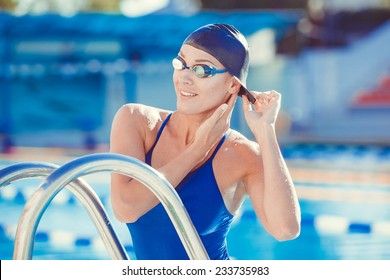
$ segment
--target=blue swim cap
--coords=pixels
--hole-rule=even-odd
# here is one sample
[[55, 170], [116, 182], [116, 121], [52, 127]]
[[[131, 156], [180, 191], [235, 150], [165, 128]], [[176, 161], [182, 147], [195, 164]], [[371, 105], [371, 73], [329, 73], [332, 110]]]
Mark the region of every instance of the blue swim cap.
[[249, 63], [249, 47], [247, 41], [240, 31], [231, 25], [225, 24], [209, 24], [199, 28], [193, 32], [184, 40], [183, 44], [187, 44], [204, 51], [216, 58], [242, 85], [240, 90], [239, 95], [246, 94], [251, 102], [253, 102], [253, 98], [245, 87], [248, 73]]

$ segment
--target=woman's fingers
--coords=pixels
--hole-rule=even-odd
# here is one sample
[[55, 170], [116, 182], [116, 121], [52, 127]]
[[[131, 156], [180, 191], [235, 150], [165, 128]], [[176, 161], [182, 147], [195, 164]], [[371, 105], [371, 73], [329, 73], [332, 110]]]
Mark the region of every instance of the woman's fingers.
[[231, 95], [227, 103], [228, 107], [226, 111], [226, 114], [227, 120], [230, 120], [235, 104], [237, 97], [237, 95]]
[[[256, 102], [253, 104], [256, 111], [262, 110], [269, 107], [271, 105], [280, 98], [280, 93], [279, 93], [275, 91], [269, 91], [265, 92], [251, 92], [254, 97], [256, 98]], [[244, 106], [249, 107], [246, 102]]]
[[215, 124], [219, 119], [223, 117], [223, 116], [228, 110], [228, 104], [224, 103], [225, 104], [220, 105], [211, 116], [208, 121], [212, 124]]
[[247, 112], [251, 110], [252, 108], [252, 107], [247, 97], [248, 96], [243, 95], [242, 97], [243, 103], [242, 101], [243, 111], [246, 112]]
[[225, 120], [225, 122], [229, 120], [231, 116], [234, 106], [236, 97], [232, 96], [231, 96], [227, 103], [221, 104], [211, 116], [208, 120], [209, 123], [214, 126], [221, 120]]

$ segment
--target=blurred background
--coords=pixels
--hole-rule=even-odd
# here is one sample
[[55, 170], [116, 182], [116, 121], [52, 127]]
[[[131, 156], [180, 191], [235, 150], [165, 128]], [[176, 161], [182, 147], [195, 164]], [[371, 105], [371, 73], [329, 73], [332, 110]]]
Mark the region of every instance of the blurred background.
[[[302, 234], [295, 242], [279, 243], [269, 237], [259, 224], [249, 204], [245, 203], [239, 224], [232, 228], [230, 235], [232, 256], [241, 259], [390, 259], [390, 0], [110, 0], [0, 0], [0, 168], [22, 160], [41, 160], [63, 163], [81, 154], [108, 151], [111, 122], [117, 110], [125, 103], [133, 102], [175, 110], [176, 100], [172, 80], [173, 71], [171, 63], [186, 36], [195, 29], [205, 24], [219, 22], [232, 24], [244, 34], [249, 42], [251, 61], [247, 84], [249, 89], [259, 91], [276, 90], [282, 93], [282, 109], [278, 118], [277, 131], [280, 144], [295, 183], [302, 209]], [[31, 193], [31, 188], [24, 185], [0, 191], [1, 213], [14, 213], [16, 205], [19, 212]], [[12, 244], [18, 216], [0, 217], [0, 239], [7, 249], [0, 251], [0, 258], [11, 258]], [[249, 138], [253, 138], [245, 123], [240, 104], [236, 105], [231, 125]], [[103, 200], [109, 196], [109, 181], [97, 177], [98, 191]], [[41, 235], [45, 247], [50, 232], [44, 228]], [[73, 217], [64, 216], [63, 221], [73, 221]], [[77, 207], [72, 214], [80, 215]], [[62, 253], [52, 258], [65, 257]], [[75, 200], [69, 199], [72, 208]], [[131, 241], [127, 247], [131, 251]]]
[[[111, 121], [117, 109], [126, 102], [137, 102], [175, 110], [175, 97], [173, 89], [171, 60], [176, 54], [186, 36], [194, 29], [210, 22], [223, 22], [235, 25], [248, 39], [252, 51], [248, 87], [253, 90], [264, 91], [274, 89], [283, 94], [283, 107], [279, 122], [279, 134], [281, 143], [314, 142], [361, 143], [389, 143], [390, 135], [390, 22], [390, 1], [386, 0], [330, 0], [228, 1], [164, 0], [153, 1], [119, 0], [0, 0], [0, 149], [5, 152], [20, 146], [42, 147], [93, 148], [108, 144]], [[250, 137], [238, 105], [231, 125]]]

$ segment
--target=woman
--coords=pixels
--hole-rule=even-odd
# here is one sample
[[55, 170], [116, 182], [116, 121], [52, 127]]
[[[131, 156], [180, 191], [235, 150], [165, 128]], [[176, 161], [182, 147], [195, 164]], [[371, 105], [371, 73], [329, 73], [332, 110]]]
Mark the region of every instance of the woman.
[[[296, 238], [300, 231], [300, 210], [293, 183], [281, 154], [275, 134], [275, 122], [280, 108], [281, 96], [276, 92], [248, 92], [245, 88], [249, 59], [247, 42], [242, 34], [232, 26], [224, 24], [210, 24], [197, 29], [186, 38], [177, 56], [173, 61], [174, 71], [173, 80], [177, 98], [177, 110], [173, 112], [138, 104], [127, 104], [118, 111], [113, 122], [111, 136], [111, 152], [128, 155], [145, 162], [161, 172], [178, 192], [194, 224], [211, 259], [229, 259], [226, 239], [232, 220], [246, 197], [250, 198], [257, 216], [267, 231], [279, 241]], [[112, 174], [111, 197], [114, 213], [119, 220], [126, 223], [131, 233], [137, 259], [189, 259], [164, 209], [152, 192], [135, 180], [120, 174]], [[229, 128], [231, 114], [238, 96], [242, 96], [245, 119], [257, 142], [248, 140], [240, 133]]]

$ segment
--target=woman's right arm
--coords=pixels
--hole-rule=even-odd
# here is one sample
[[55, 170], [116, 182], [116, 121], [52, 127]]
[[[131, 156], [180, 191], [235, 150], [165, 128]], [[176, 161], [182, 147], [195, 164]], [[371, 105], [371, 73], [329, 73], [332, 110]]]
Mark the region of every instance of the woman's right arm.
[[[122, 154], [133, 157], [145, 162], [145, 156], [147, 147], [148, 135], [155, 135], [156, 124], [161, 122], [159, 112], [153, 108], [135, 104], [129, 104], [124, 106], [117, 112], [112, 125], [110, 140], [110, 152], [115, 153]], [[111, 178], [111, 202], [114, 213], [117, 219], [123, 222], [134, 222], [160, 202], [155, 196], [147, 187], [135, 180], [127, 176], [116, 173], [112, 173]], [[176, 157], [163, 166], [156, 168], [175, 188], [191, 170], [200, 162], [204, 159], [211, 145], [207, 148], [207, 143], [194, 143]], [[211, 118], [208, 126], [213, 129], [210, 123], [220, 119], [226, 108], [216, 113], [217, 117]], [[201, 131], [210, 137], [209, 129], [205, 126]], [[203, 141], [206, 137], [200, 135], [198, 139]]]
[[[160, 112], [155, 108], [134, 104], [130, 104], [124, 106], [119, 110], [114, 119], [111, 130], [110, 143], [110, 152], [117, 153], [133, 157], [145, 162], [145, 154], [154, 141], [157, 134], [157, 124], [161, 122]], [[205, 159], [210, 151], [229, 127], [230, 116], [234, 106], [235, 98], [231, 98], [228, 104], [221, 105], [199, 128], [196, 134], [194, 141], [180, 154], [162, 166], [155, 167], [171, 184], [175, 188], [191, 170]], [[155, 195], [141, 183], [127, 176], [116, 173], [112, 173], [111, 178], [111, 202], [114, 213], [117, 219], [123, 222], [134, 222], [159, 203]]]
[[[116, 114], [111, 127], [110, 144], [110, 152], [121, 154], [133, 157], [144, 162], [145, 160], [145, 146], [146, 134], [141, 124], [143, 123], [142, 116], [142, 109], [140, 105], [132, 104], [127, 104], [120, 108], [120, 109]], [[111, 173], [111, 183], [110, 187], [112, 208], [117, 219], [123, 222], [127, 222], [132, 220], [130, 214], [134, 212], [130, 207], [135, 205], [130, 201], [138, 196], [151, 196], [148, 193], [148, 189], [140, 187], [138, 183], [130, 177], [117, 173]], [[131, 189], [135, 189], [130, 192], [128, 191]]]

